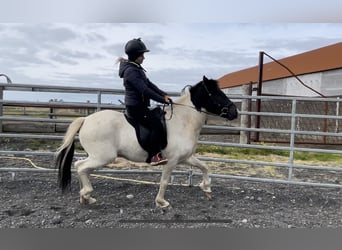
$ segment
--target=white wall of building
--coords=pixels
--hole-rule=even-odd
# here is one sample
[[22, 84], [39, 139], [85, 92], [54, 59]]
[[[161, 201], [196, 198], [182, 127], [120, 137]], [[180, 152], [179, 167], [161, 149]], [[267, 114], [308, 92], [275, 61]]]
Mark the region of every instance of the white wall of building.
[[333, 70], [325, 72], [323, 72], [322, 77], [322, 82], [325, 84], [322, 84], [322, 91], [324, 95], [329, 96], [342, 96], [342, 69], [336, 69], [338, 70]]
[[[338, 70], [333, 70], [303, 75], [298, 76], [304, 83], [319, 92], [326, 96], [342, 96], [342, 69], [336, 69]], [[263, 82], [262, 89], [263, 94], [277, 95], [300, 96], [315, 97], [319, 95], [311, 90], [302, 85], [295, 77], [290, 77], [281, 79]], [[224, 93], [228, 95], [243, 95], [242, 88], [239, 86], [235, 87], [223, 89]], [[257, 84], [253, 84], [253, 88], [257, 87]]]

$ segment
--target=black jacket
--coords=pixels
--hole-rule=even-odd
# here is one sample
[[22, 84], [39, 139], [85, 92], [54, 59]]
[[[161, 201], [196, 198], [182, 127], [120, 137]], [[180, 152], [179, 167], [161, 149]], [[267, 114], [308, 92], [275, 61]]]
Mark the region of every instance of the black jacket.
[[151, 99], [157, 102], [162, 103], [166, 103], [164, 97], [164, 96], [168, 94], [161, 90], [148, 79], [145, 74], [144, 69], [140, 65], [130, 61], [121, 61], [119, 69], [119, 74], [120, 78], [123, 78], [123, 82], [125, 89], [125, 106], [139, 106], [143, 108], [150, 106], [150, 101]]

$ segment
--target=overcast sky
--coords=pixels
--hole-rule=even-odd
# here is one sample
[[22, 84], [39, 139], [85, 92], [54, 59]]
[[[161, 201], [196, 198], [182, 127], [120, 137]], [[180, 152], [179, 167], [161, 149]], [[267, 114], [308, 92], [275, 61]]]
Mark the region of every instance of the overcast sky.
[[[332, 44], [342, 41], [342, 23], [230, 23], [130, 23], [54, 23], [0, 23], [0, 72], [9, 76], [14, 83], [101, 87], [110, 88], [122, 88], [122, 81], [117, 75], [118, 67], [115, 63], [117, 57], [124, 56], [124, 45], [129, 39], [141, 37], [151, 52], [146, 53], [144, 64], [148, 77], [154, 82], [166, 90], [179, 91], [184, 85], [197, 83], [203, 75], [213, 78], [219, 78], [225, 74], [256, 65], [258, 61], [258, 53], [262, 50], [278, 59]], [[0, 81], [4, 82], [4, 77]]]
[[[289, 0], [285, 1], [253, 0], [175, 0], [171, 1], [151, 0], [24, 0], [1, 1], [0, 27], [0, 74], [7, 74], [14, 83], [99, 87], [123, 89], [122, 81], [118, 76], [118, 66], [114, 61], [120, 56], [124, 56], [124, 46], [127, 41], [133, 38], [141, 37], [151, 52], [145, 54], [146, 59], [143, 64], [151, 81], [167, 91], [180, 91], [186, 84], [195, 84], [205, 75], [211, 78], [218, 78], [224, 75], [238, 70], [257, 65], [259, 51], [264, 51], [274, 57], [279, 59], [342, 41], [342, 0]], [[0, 82], [5, 82], [5, 77], [0, 77]]]

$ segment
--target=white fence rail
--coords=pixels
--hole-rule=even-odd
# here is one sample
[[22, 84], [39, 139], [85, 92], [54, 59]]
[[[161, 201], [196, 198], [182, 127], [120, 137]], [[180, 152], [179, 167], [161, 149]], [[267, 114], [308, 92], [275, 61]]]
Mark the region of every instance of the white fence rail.
[[[338, 112], [334, 115], [303, 114], [297, 113], [297, 102], [333, 102], [340, 106], [341, 99], [337, 98], [303, 98], [259, 96], [229, 96], [234, 101], [239, 102], [245, 99], [253, 101], [260, 99], [263, 101], [275, 100], [290, 101], [291, 105], [291, 113], [239, 111], [241, 116], [257, 117], [269, 116], [290, 119], [289, 129], [269, 128], [260, 128], [240, 126], [223, 126], [207, 125], [203, 128], [219, 131], [222, 134], [235, 132], [239, 132], [283, 134], [288, 134], [290, 139], [288, 145], [265, 145], [257, 143], [252, 144], [232, 142], [206, 141], [199, 141], [199, 144], [206, 145], [213, 145], [227, 147], [250, 148], [280, 150], [288, 152], [288, 160], [286, 163], [282, 162], [272, 162], [241, 160], [229, 159], [229, 155], [225, 158], [199, 157], [202, 161], [219, 162], [223, 164], [238, 164], [256, 166], [269, 166], [287, 169], [287, 178], [282, 179], [268, 178], [263, 178], [239, 175], [233, 175], [211, 174], [211, 178], [232, 179], [236, 179], [250, 181], [267, 182], [304, 185], [327, 187], [342, 188], [342, 184], [325, 182], [311, 182], [299, 181], [293, 178], [293, 173], [294, 169], [315, 170], [330, 172], [341, 172], [342, 168], [334, 166], [306, 165], [295, 164], [295, 152], [316, 152], [330, 154], [342, 154], [342, 150], [336, 148], [324, 149], [317, 147], [299, 147], [296, 143], [296, 136], [299, 135], [336, 137], [341, 142], [342, 133], [331, 131], [320, 131], [300, 130], [296, 125], [298, 119], [321, 119], [339, 121], [342, 119]], [[124, 90], [112, 89], [80, 88], [56, 86], [48, 86], [0, 83], [0, 125], [4, 121], [39, 122], [68, 124], [72, 121], [68, 119], [58, 119], [23, 117], [13, 117], [4, 115], [3, 107], [8, 106], [19, 106], [67, 108], [95, 108], [96, 110], [107, 109], [123, 109], [122, 105], [115, 105], [102, 102], [102, 94], [122, 95]], [[63, 93], [85, 93], [97, 95], [97, 103], [92, 103], [41, 102], [6, 100], [2, 99], [5, 91], [29, 91]], [[63, 135], [39, 134], [5, 133], [1, 131], [0, 138], [44, 139], [53, 140], [61, 140]], [[1, 150], [0, 155], [37, 156], [53, 156], [54, 152], [40, 151], [11, 151]], [[5, 166], [0, 166], [0, 172], [42, 172], [44, 171], [51, 172], [57, 171], [53, 169], [46, 170], [22, 168], [12, 168]], [[151, 171], [102, 170], [101, 173], [123, 174], [132, 173], [146, 173], [150, 175]], [[192, 177], [199, 174], [190, 169], [186, 171], [178, 171], [174, 174], [184, 174], [188, 175], [189, 183], [192, 184]], [[82, 157], [82, 154], [76, 154], [75, 157]], [[177, 91], [170, 95], [177, 96]]]

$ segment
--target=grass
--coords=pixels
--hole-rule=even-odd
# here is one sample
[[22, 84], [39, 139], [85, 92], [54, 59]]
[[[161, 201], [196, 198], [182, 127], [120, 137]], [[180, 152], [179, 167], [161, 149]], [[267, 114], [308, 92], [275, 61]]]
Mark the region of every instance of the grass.
[[197, 149], [197, 153], [213, 153], [227, 155], [234, 156], [238, 157], [243, 155], [245, 158], [245, 155], [263, 156], [267, 156], [273, 154], [279, 155], [282, 156], [287, 156], [289, 152], [272, 149], [264, 149], [244, 148], [225, 147], [219, 146], [199, 146]]
[[[268, 178], [287, 179], [288, 175], [288, 169], [283, 167], [278, 167], [267, 165], [268, 162], [289, 163], [289, 152], [284, 150], [268, 149], [242, 148], [215, 146], [199, 145], [197, 149], [197, 154], [209, 157], [220, 158], [226, 158], [238, 160], [244, 160], [251, 161], [251, 164], [227, 163], [207, 162], [211, 173], [227, 174], [244, 176], [248, 176]], [[294, 163], [297, 165], [314, 165], [321, 166], [342, 167], [342, 155], [322, 153], [304, 152], [294, 152]], [[263, 166], [253, 164], [254, 161], [266, 162]]]
[[4, 116], [23, 117], [40, 118], [49, 118], [58, 116], [59, 119], [73, 119], [73, 117], [77, 117], [84, 116], [90, 114], [94, 112], [94, 109], [80, 109], [74, 108], [76, 109], [68, 108], [70, 109], [62, 108], [55, 108], [51, 109], [48, 107], [11, 107], [5, 106], [3, 112], [4, 112]]
[[[265, 149], [243, 148], [226, 147], [216, 146], [199, 146], [197, 149], [197, 153], [201, 155], [211, 153], [209, 154], [214, 154], [220, 157], [229, 157], [230, 159], [245, 160], [267, 161], [270, 162], [277, 160], [283, 162], [289, 162], [289, 153], [288, 151], [272, 149]], [[321, 153], [307, 152], [294, 152], [294, 160], [296, 164], [303, 163], [311, 164], [341, 166], [342, 164], [342, 155], [336, 154]]]

